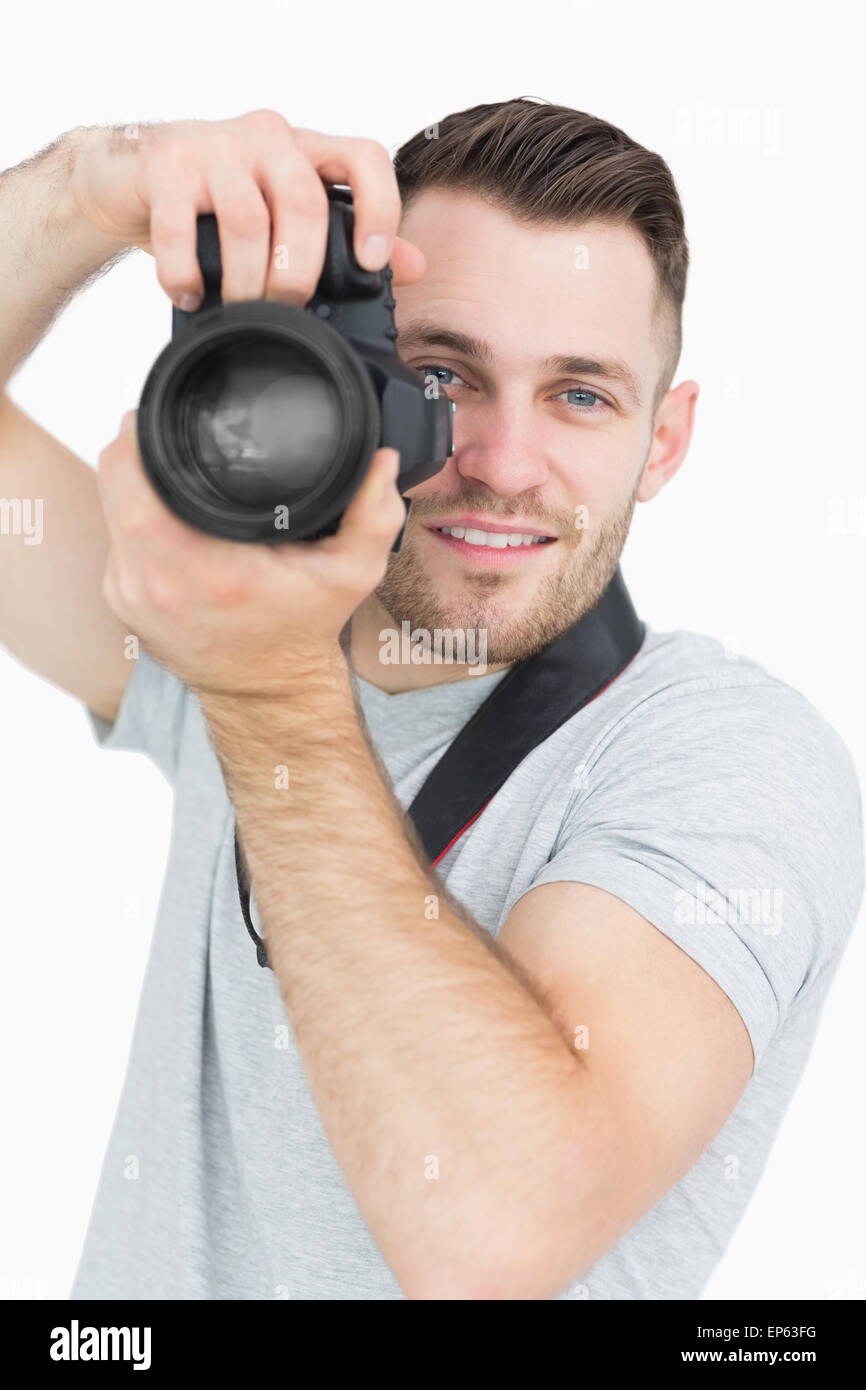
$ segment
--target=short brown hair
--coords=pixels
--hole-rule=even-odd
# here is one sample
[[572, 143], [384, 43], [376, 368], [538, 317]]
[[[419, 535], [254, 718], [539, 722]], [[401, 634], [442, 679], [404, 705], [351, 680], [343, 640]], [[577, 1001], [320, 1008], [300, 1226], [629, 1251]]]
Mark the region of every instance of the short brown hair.
[[583, 222], [591, 219], [630, 225], [642, 238], [653, 260], [657, 277], [656, 308], [665, 307], [664, 368], [655, 392], [654, 409], [670, 385], [681, 354], [683, 308], [689, 256], [682, 206], [671, 172], [664, 160], [609, 123], [584, 112], [533, 97], [520, 97], [496, 103], [479, 105], [449, 115], [406, 141], [392, 158], [405, 213], [421, 191], [435, 187], [473, 192], [520, 221], [536, 224]]

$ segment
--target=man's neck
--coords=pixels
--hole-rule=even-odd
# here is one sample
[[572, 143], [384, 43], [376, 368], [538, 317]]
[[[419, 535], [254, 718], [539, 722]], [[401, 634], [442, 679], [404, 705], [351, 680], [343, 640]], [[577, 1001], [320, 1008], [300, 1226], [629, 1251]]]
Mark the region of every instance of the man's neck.
[[463, 662], [446, 659], [411, 660], [412, 645], [418, 650], [418, 643], [412, 644], [408, 625], [397, 624], [375, 596], [371, 595], [356, 611], [351, 621], [351, 630], [348, 649], [351, 666], [357, 675], [388, 694], [395, 694], [458, 681], [506, 669], [508, 662], [490, 666], [475, 653], [474, 658]]

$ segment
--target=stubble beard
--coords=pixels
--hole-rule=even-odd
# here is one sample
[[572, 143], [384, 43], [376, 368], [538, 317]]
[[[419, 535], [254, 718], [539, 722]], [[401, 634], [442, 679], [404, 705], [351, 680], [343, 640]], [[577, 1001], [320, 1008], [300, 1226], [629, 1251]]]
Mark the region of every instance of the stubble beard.
[[590, 529], [575, 531], [574, 538], [558, 538], [556, 545], [571, 550], [565, 562], [558, 565], [555, 573], [545, 575], [525, 611], [511, 612], [516, 573], [489, 571], [466, 575], [460, 598], [444, 604], [431, 584], [430, 576], [419, 557], [415, 540], [421, 519], [412, 519], [400, 552], [390, 558], [386, 576], [374, 593], [397, 626], [408, 621], [412, 630], [461, 629], [467, 632], [486, 630], [486, 660], [488, 665], [510, 664], [525, 659], [547, 645], [591, 610], [605, 591], [617, 567], [628, 533], [637, 498], [637, 485], [622, 509], [594, 532]]

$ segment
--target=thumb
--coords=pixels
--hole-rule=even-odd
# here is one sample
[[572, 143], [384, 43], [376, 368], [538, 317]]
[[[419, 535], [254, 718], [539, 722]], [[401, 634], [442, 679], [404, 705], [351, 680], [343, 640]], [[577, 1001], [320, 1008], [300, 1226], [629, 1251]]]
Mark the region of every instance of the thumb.
[[390, 547], [405, 519], [406, 506], [396, 486], [396, 480], [399, 468], [399, 453], [395, 448], [386, 447], [375, 451], [363, 483], [346, 508], [339, 528], [335, 535], [320, 543], [325, 548], [337, 553], [351, 554], [362, 562], [367, 558], [372, 562], [379, 559]]

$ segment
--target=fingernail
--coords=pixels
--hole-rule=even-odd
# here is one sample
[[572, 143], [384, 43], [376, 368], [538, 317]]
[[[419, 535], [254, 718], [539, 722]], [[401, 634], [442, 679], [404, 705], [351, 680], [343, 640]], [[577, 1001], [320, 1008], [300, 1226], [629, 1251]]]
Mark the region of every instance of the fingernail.
[[201, 301], [200, 297], [195, 294], [182, 294], [178, 297], [177, 304], [180, 309], [185, 312], [194, 312], [198, 307]]
[[373, 234], [368, 237], [364, 243], [361, 251], [360, 262], [365, 269], [374, 270], [383, 268], [387, 260], [388, 240], [383, 234]]

